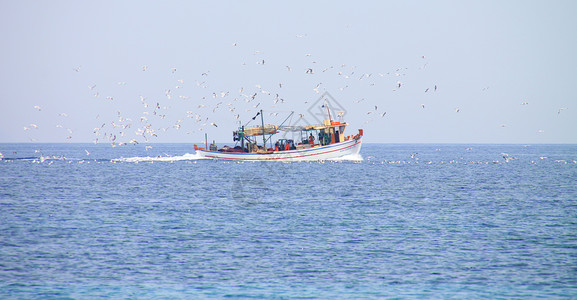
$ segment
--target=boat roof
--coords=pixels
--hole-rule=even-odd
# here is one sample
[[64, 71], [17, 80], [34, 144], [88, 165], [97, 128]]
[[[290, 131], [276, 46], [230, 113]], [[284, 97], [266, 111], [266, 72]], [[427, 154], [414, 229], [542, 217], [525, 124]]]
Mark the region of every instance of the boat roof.
[[343, 126], [347, 126], [349, 124], [345, 122], [327, 122], [326, 120], [324, 124], [311, 125], [303, 126], [279, 126], [278, 128], [279, 130], [288, 131], [304, 131], [317, 130], [335, 127]]
[[[305, 131], [320, 130], [330, 128], [343, 126], [347, 126], [349, 124], [345, 122], [332, 122], [325, 120], [324, 124], [319, 124], [303, 126], [291, 125], [264, 125], [264, 131], [265, 135], [274, 134], [278, 133], [278, 131], [292, 132]], [[245, 128], [244, 130], [245, 136], [255, 136], [263, 134], [263, 130], [262, 126], [255, 126], [257, 127]]]

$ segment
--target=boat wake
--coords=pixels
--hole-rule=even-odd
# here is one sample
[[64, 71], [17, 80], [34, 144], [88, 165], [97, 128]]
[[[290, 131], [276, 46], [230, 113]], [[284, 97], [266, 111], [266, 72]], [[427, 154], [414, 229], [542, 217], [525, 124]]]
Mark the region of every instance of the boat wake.
[[111, 160], [114, 162], [129, 162], [133, 163], [146, 162], [164, 162], [187, 161], [191, 161], [203, 159], [208, 159], [201, 156], [195, 153], [194, 154], [187, 153], [181, 156], [168, 156], [146, 157], [141, 157], [121, 158]]
[[[9, 162], [12, 161], [29, 161], [35, 163], [46, 163], [51, 164], [58, 161], [71, 163], [74, 162], [82, 163], [99, 162], [97, 163], [108, 162], [118, 163], [121, 162], [131, 163], [150, 162], [168, 162], [187, 161], [208, 160], [212, 160], [213, 158], [204, 157], [197, 153], [192, 154], [186, 153], [187, 154], [173, 156], [169, 155], [159, 156], [152, 156], [120, 158], [73, 158], [62, 156], [41, 156], [2, 158], [0, 160]], [[337, 162], [348, 161], [353, 161], [360, 162], [364, 160], [360, 154], [353, 154], [340, 157], [318, 161], [333, 161]], [[307, 161], [311, 160], [303, 160], [295, 159], [291, 162]]]
[[[181, 156], [175, 156], [139, 157], [122, 158], [116, 159], [112, 159], [112, 162], [127, 162], [131, 163], [148, 162], [165, 162], [188, 161], [192, 161], [206, 159], [212, 159], [214, 158], [203, 157], [197, 153], [193, 154], [188, 153]], [[331, 159], [326, 159], [326, 161], [363, 161], [363, 157], [359, 154], [353, 154]], [[298, 163], [299, 160], [297, 159], [293, 161]], [[306, 162], [308, 160], [301, 160]]]

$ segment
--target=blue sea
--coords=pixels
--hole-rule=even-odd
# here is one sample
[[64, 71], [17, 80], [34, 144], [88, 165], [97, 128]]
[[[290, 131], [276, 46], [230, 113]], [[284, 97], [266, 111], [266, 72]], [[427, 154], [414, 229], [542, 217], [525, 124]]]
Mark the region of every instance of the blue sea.
[[191, 144], [128, 145], [120, 147], [98, 144], [0, 144], [0, 299], [95, 299], [99, 298], [172, 299], [268, 298], [273, 299], [477, 298], [496, 299], [524, 298], [577, 299], [577, 145], [363, 144], [361, 161], [281, 162], [232, 162], [197, 159]]

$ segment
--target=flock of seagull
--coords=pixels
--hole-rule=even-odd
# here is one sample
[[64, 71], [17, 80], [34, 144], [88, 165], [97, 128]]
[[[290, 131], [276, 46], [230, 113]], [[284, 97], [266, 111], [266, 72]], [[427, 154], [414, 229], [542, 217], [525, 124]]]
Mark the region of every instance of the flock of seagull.
[[[196, 88], [200, 89], [200, 96], [194, 97], [183, 95], [182, 89], [187, 86], [183, 79], [174, 80], [174, 87], [164, 89], [163, 97], [157, 97], [153, 100], [143, 95], [138, 96], [138, 102], [144, 110], [140, 116], [126, 115], [117, 109], [111, 120], [101, 121], [101, 124], [93, 129], [94, 143], [110, 143], [113, 147], [131, 144], [147, 143], [162, 134], [170, 130], [181, 130], [186, 120], [192, 120], [196, 125], [196, 129], [187, 131], [187, 135], [197, 131], [204, 131], [211, 126], [218, 127], [215, 118], [220, 111], [225, 111], [229, 113], [231, 119], [240, 121], [242, 114], [255, 112], [263, 107], [278, 109], [289, 101], [282, 97], [282, 93], [285, 88], [285, 83], [281, 82], [269, 88], [264, 87], [260, 84], [256, 84], [252, 87], [239, 87], [237, 92], [217, 90], [210, 90], [211, 71], [207, 71], [201, 73], [195, 82]], [[397, 68], [389, 72], [377, 73], [370, 73], [358, 72], [356, 66], [341, 65], [320, 67], [311, 54], [306, 53], [305, 57], [311, 59], [309, 66], [299, 68], [284, 66], [285, 72], [300, 72], [314, 82], [310, 89], [316, 94], [320, 94], [326, 90], [322, 82], [316, 81], [315, 74], [328, 74], [332, 72], [344, 80], [346, 84], [338, 89], [342, 91], [359, 83], [369, 86], [375, 86], [380, 78], [389, 79], [391, 90], [395, 92], [405, 88], [404, 82], [408, 67]], [[123, 97], [117, 97], [110, 95], [101, 98], [101, 92], [97, 88], [97, 84], [91, 84], [88, 88], [92, 97], [112, 103]], [[179, 99], [185, 102], [189, 109], [180, 117], [170, 116], [170, 107], [183, 105], [174, 103]], [[386, 111], [379, 110], [379, 106], [371, 104], [371, 109], [366, 112], [367, 118], [366, 123], [372, 122], [371, 115], [383, 118], [387, 115]], [[261, 51], [254, 51], [255, 63], [259, 66], [268, 66], [267, 61], [261, 55]], [[56, 125], [66, 131], [66, 140], [71, 140], [73, 136], [73, 130], [62, 125]], [[423, 93], [436, 93], [440, 88], [435, 85], [423, 88]], [[34, 130], [40, 127], [36, 124], [24, 125], [24, 130]], [[422, 66], [418, 69], [425, 69], [427, 65], [426, 58], [422, 56]], [[353, 104], [361, 104], [366, 98], [352, 100]], [[168, 71], [173, 75], [178, 74], [177, 68], [173, 67]], [[150, 72], [149, 66], [143, 65], [141, 72]], [[117, 86], [122, 87], [129, 84], [124, 81], [120, 81]], [[39, 104], [32, 107], [38, 111], [43, 111]], [[268, 115], [276, 117], [279, 112], [273, 111]], [[65, 113], [60, 113], [59, 117], [65, 118], [69, 116]], [[559, 108], [558, 115], [568, 108]], [[75, 67], [74, 72], [81, 72], [80, 67]], [[458, 114], [462, 110], [457, 107], [454, 112]], [[529, 105], [528, 101], [523, 101], [520, 105]], [[426, 105], [422, 102], [421, 109], [425, 109]], [[232, 47], [238, 47], [238, 43], [234, 43]], [[303, 118], [304, 114], [298, 114], [299, 118]], [[100, 119], [100, 115], [96, 115], [95, 119]], [[307, 104], [310, 100], [306, 100], [303, 104]], [[146, 146], [147, 151], [152, 146]], [[339, 117], [344, 112], [339, 112]], [[245, 66], [246, 62], [241, 63]]]
[[[278, 82], [278, 87], [266, 88], [259, 83], [250, 88], [240, 87], [237, 94], [230, 91], [213, 91], [207, 92], [194, 103], [193, 109], [187, 110], [185, 115], [168, 126], [154, 126], [158, 120], [163, 120], [167, 117], [171, 104], [166, 102], [172, 101], [176, 91], [181, 90], [185, 85], [184, 79], [177, 79], [175, 88], [167, 88], [164, 92], [165, 99], [150, 101], [147, 97], [139, 95], [140, 103], [145, 110], [142, 115], [135, 118], [125, 117], [121, 111], [117, 110], [114, 120], [102, 123], [99, 127], [93, 129], [95, 143], [108, 142], [114, 147], [129, 144], [135, 144], [146, 142], [169, 130], [181, 130], [185, 119], [191, 119], [197, 124], [196, 131], [203, 131], [208, 126], [218, 127], [217, 123], [210, 118], [215, 117], [208, 112], [216, 113], [220, 110], [225, 110], [229, 112], [233, 120], [240, 120], [242, 113], [247, 113], [258, 110], [265, 106], [276, 109], [288, 102], [281, 95], [284, 86], [284, 82]], [[359, 82], [369, 81], [368, 86], [374, 86], [376, 80], [370, 80], [375, 77], [370, 73], [358, 73], [355, 66], [350, 67], [345, 64], [340, 65], [340, 68], [332, 66], [321, 68], [316, 68], [317, 61], [311, 60], [313, 66], [304, 68], [302, 72], [306, 75], [311, 75], [328, 72], [337, 68], [336, 75], [340, 76], [346, 81], [355, 80]], [[378, 73], [379, 77], [391, 76], [397, 79], [393, 91], [399, 90], [404, 84], [400, 81], [408, 68], [397, 68], [394, 72]], [[208, 89], [211, 75], [210, 70], [200, 74], [200, 78], [196, 80], [196, 86], [201, 89]], [[374, 114], [382, 118], [386, 116], [387, 111], [379, 111], [378, 106], [374, 105], [374, 110], [368, 110], [367, 115]], [[94, 98], [101, 98], [101, 93], [96, 89], [98, 85], [94, 84], [88, 87]], [[327, 89], [319, 82], [311, 89], [316, 94], [320, 94]], [[265, 66], [266, 59], [258, 58], [255, 64]], [[193, 102], [190, 96], [178, 95], [181, 100]], [[286, 65], [286, 72], [296, 72], [296, 68]], [[270, 111], [269, 116], [278, 117], [279, 111]], [[105, 99], [112, 102], [118, 99], [113, 96], [106, 96]], [[342, 91], [354, 83], [349, 83], [338, 89]], [[142, 72], [150, 71], [147, 65], [142, 66]], [[173, 74], [177, 73], [177, 68], [171, 68], [169, 73]], [[128, 82], [122, 81], [117, 84], [124, 87]], [[359, 103], [365, 99], [353, 100], [353, 103]], [[261, 51], [255, 51], [253, 55], [260, 55]], [[299, 119], [304, 118], [304, 114], [298, 114]], [[305, 54], [305, 57], [313, 58], [311, 54]], [[77, 72], [81, 71], [80, 67], [73, 69]], [[337, 116], [342, 116], [343, 112], [338, 112]], [[131, 135], [128, 130], [134, 130]], [[307, 99], [304, 104], [310, 103]], [[437, 90], [436, 84], [433, 91]], [[429, 92], [428, 87], [424, 92]], [[321, 69], [317, 73], [315, 69]], [[186, 134], [192, 134], [189, 130]]]

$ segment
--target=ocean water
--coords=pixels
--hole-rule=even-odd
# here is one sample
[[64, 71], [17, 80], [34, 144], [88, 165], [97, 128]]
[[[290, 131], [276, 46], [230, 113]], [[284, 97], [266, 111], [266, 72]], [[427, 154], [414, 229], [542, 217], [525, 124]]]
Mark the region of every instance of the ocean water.
[[156, 144], [150, 150], [138, 144], [113, 148], [108, 145], [78, 144], [0, 144], [0, 295], [2, 299], [129, 298], [144, 299], [267, 298], [327, 299], [420, 298], [533, 298], [562, 299], [577, 298], [577, 145], [410, 145], [364, 144], [361, 161], [284, 162], [232, 162], [197, 159], [190, 144]]

